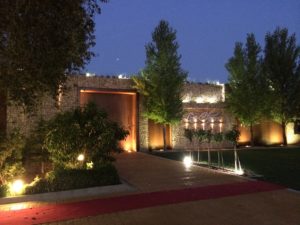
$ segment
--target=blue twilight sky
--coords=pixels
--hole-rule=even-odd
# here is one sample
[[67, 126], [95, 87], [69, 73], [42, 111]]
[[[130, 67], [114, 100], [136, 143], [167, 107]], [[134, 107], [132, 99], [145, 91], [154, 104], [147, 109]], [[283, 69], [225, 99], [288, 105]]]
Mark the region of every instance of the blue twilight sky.
[[190, 80], [201, 82], [216, 81], [226, 82], [228, 75], [224, 65], [233, 53], [235, 41], [245, 42], [247, 33], [253, 32], [260, 43], [264, 46], [264, 37], [267, 31], [273, 32], [276, 26], [287, 27], [290, 33], [296, 33], [298, 45], [300, 41], [300, 0], [176, 0], [111, 0], [106, 4], [102, 5], [102, 14], [96, 17], [96, 45], [93, 50], [97, 55], [85, 69], [89, 72], [104, 75], [133, 74], [138, 72], [145, 66], [145, 44], [151, 41], [151, 33], [161, 19], [167, 20], [173, 28], [177, 30], [177, 40], [180, 46], [179, 52], [182, 56], [182, 68], [189, 72]]

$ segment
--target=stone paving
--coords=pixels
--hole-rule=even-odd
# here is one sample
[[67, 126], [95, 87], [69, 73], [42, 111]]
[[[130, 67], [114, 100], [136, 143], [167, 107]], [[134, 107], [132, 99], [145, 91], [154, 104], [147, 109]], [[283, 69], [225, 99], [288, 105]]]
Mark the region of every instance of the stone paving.
[[[189, 224], [220, 225], [300, 225], [300, 193], [293, 192], [286, 189], [270, 191], [208, 199], [156, 206], [106, 214], [73, 220], [56, 222], [51, 224], [104, 224], [123, 225], [146, 224], [161, 225], [176, 224], [180, 225]], [[194, 166], [187, 170], [182, 163], [141, 153], [132, 153], [130, 154], [122, 154], [117, 157], [116, 166], [120, 175], [124, 180], [138, 190], [133, 194], [199, 187], [204, 187], [210, 185], [219, 185], [250, 181], [246, 179], [231, 175], [221, 173], [208, 169]], [[131, 195], [134, 193], [123, 193], [120, 195]], [[98, 197], [105, 198], [106, 196]]]

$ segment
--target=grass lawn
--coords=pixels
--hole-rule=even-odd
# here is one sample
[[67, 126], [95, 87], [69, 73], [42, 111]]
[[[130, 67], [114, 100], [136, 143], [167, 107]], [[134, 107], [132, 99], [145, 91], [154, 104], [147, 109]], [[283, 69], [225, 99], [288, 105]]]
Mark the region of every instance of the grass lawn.
[[[256, 174], [262, 175], [263, 176], [256, 179], [268, 181], [274, 183], [280, 184], [290, 188], [300, 190], [300, 148], [287, 148], [281, 147], [283, 148], [244, 149], [237, 151], [243, 168]], [[185, 154], [189, 154], [186, 152], [155, 152], [152, 154], [175, 160], [182, 160]], [[229, 150], [223, 152], [224, 163], [226, 167], [233, 167], [234, 163], [233, 151]], [[202, 151], [200, 155], [201, 161], [207, 161], [207, 151]], [[217, 164], [217, 152], [211, 152], [212, 163]], [[197, 152], [193, 153], [194, 160], [197, 160]]]

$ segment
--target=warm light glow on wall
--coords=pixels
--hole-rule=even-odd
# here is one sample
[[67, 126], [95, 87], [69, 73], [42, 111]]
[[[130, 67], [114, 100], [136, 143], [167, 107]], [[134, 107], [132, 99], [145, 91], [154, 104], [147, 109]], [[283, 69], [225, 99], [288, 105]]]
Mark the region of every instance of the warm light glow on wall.
[[62, 102], [63, 91], [61, 90], [63, 90], [63, 86], [61, 85], [60, 84], [58, 90], [58, 94], [57, 103], [58, 107], [60, 107]]
[[225, 84], [220, 84], [222, 87], [222, 97], [221, 101], [224, 102], [225, 102]]
[[281, 132], [277, 132], [273, 131], [275, 132], [271, 132], [269, 142], [268, 140], [268, 144], [278, 144], [282, 143], [282, 134]]
[[[277, 123], [269, 121], [266, 121], [261, 124], [254, 126], [254, 134], [258, 135], [258, 141], [262, 143], [262, 144], [271, 145], [282, 144], [283, 142], [281, 125]], [[300, 142], [300, 135], [298, 134], [294, 134], [294, 130], [293, 123], [289, 123], [286, 127], [286, 131], [287, 141], [288, 144], [299, 144]], [[250, 134], [249, 127], [240, 126], [239, 129], [241, 133], [239, 141], [239, 143], [245, 143], [250, 142]]]
[[294, 125], [293, 123], [289, 123], [286, 127], [286, 131], [287, 141], [288, 144], [296, 144], [300, 143], [300, 134], [294, 134]]
[[194, 128], [196, 131], [197, 127], [197, 123], [194, 123]]
[[123, 141], [123, 147], [126, 152], [135, 152], [136, 150], [135, 142], [133, 140], [131, 141]]
[[217, 97], [215, 96], [200, 96], [198, 97], [194, 100], [198, 103], [217, 103], [218, 101]]
[[218, 102], [218, 98], [217, 100], [216, 96], [210, 96], [212, 97], [207, 97], [206, 100], [206, 102], [211, 103], [217, 103]]
[[240, 132], [239, 143], [246, 143], [250, 141], [250, 133], [248, 129], [244, 127], [240, 126], [239, 129]]
[[194, 100], [198, 103], [204, 103], [204, 99], [202, 97], [198, 97]]
[[187, 97], [182, 100], [183, 103], [187, 103], [191, 101], [191, 99]]
[[80, 105], [84, 105], [91, 101], [95, 103], [98, 106], [105, 109], [108, 114], [108, 118], [120, 124], [125, 130], [129, 131], [129, 134], [126, 139], [120, 142], [120, 146], [128, 151], [136, 151], [137, 131], [137, 121], [136, 123], [137, 115], [137, 96], [136, 92], [128, 90], [113, 90], [91, 89], [80, 89]]
[[219, 123], [219, 132], [222, 132], [223, 124], [221, 123]]

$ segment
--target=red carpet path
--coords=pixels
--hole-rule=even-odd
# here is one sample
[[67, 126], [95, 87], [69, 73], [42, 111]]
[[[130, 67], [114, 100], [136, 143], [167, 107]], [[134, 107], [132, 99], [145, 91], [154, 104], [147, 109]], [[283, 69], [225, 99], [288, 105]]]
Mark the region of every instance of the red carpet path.
[[102, 199], [91, 200], [73, 203], [57, 204], [37, 207], [12, 211], [0, 211], [0, 225], [12, 224], [16, 225], [20, 224], [24, 225], [31, 224], [36, 224], [66, 220], [117, 212], [143, 208], [193, 201], [210, 199], [247, 194], [283, 189], [283, 187], [265, 182], [257, 181], [248, 181], [246, 182], [242, 182], [219, 185], [214, 185], [202, 187], [189, 188], [177, 190], [163, 191], [148, 193], [142, 193], [118, 197], [114, 197]]

